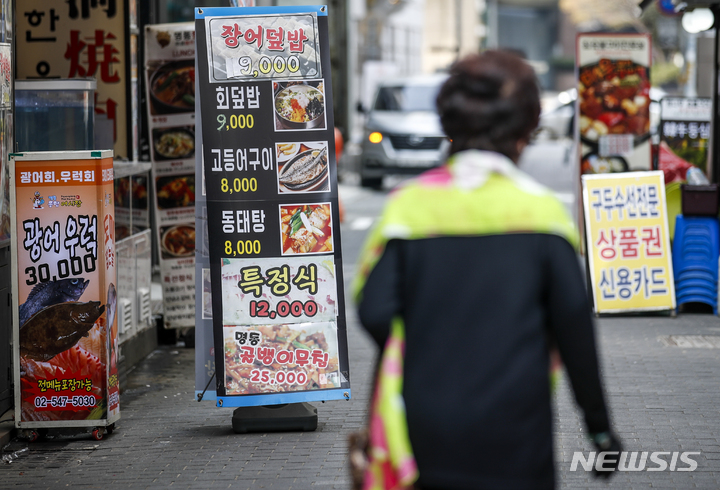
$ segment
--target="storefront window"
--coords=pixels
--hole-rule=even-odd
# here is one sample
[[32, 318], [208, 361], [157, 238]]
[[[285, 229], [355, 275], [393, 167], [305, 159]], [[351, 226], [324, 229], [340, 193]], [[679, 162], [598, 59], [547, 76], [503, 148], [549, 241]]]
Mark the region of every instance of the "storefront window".
[[[196, 4], [195, 0], [159, 0], [160, 23], [186, 22], [195, 20], [194, 11]], [[229, 0], [204, 0], [201, 2], [203, 7], [225, 7], [230, 6]]]

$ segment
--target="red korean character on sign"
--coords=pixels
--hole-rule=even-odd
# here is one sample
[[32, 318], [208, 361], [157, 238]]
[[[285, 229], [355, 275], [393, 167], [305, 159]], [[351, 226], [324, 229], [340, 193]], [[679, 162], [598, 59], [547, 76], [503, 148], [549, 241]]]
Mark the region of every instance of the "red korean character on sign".
[[285, 364], [292, 363], [294, 359], [294, 356], [292, 351], [285, 350], [281, 350], [277, 353], [276, 357], [276, 361], [280, 364]]
[[258, 347], [257, 352], [257, 358], [265, 365], [271, 365], [274, 361], [276, 350], [275, 348], [265, 347]]
[[257, 47], [261, 49], [263, 42], [263, 26], [258, 26], [254, 31], [251, 29], [247, 29], [244, 34], [245, 40], [248, 44], [252, 44], [257, 42]]
[[106, 269], [110, 269], [110, 268], [114, 267], [114, 261], [115, 255], [114, 251], [112, 247], [108, 247], [105, 252], [105, 259]]
[[287, 36], [289, 42], [290, 52], [296, 52], [300, 53], [304, 51], [304, 43], [308, 38], [305, 34], [303, 28], [299, 28], [293, 31], [288, 31]]
[[326, 368], [328, 364], [329, 355], [321, 350], [317, 349], [312, 351], [312, 363], [316, 366], [322, 368]]
[[239, 43], [238, 38], [243, 36], [242, 32], [239, 28], [238, 24], [234, 24], [231, 26], [222, 25], [222, 29], [221, 37], [225, 39], [225, 43], [228, 47], [233, 48], [237, 47]]
[[623, 258], [638, 258], [638, 253], [639, 241], [637, 235], [637, 228], [621, 228], [620, 230], [619, 246], [621, 250], [621, 254]]
[[284, 43], [284, 31], [282, 27], [275, 28], [268, 28], [266, 31], [266, 38], [268, 42], [268, 45], [267, 49], [271, 51], [284, 51], [283, 41]]
[[610, 260], [614, 259], [616, 256], [615, 244], [617, 238], [613, 228], [610, 228], [608, 234], [609, 238], [606, 237], [606, 230], [602, 229], [599, 232], [599, 237], [596, 246], [600, 248], [600, 255], [603, 259]]
[[645, 227], [641, 228], [642, 240], [644, 244], [645, 256], [648, 257], [661, 257], [663, 254], [661, 238], [660, 226], [655, 226], [653, 227]]
[[241, 348], [240, 361], [244, 364], [253, 364], [255, 357], [255, 348], [250, 346], [242, 346]]
[[107, 214], [104, 219], [104, 229], [105, 237], [104, 244], [106, 245], [114, 240], [114, 235], [115, 225], [114, 220], [112, 215]]
[[304, 366], [309, 363], [310, 351], [305, 349], [296, 349], [295, 352], [295, 364], [300, 366]]

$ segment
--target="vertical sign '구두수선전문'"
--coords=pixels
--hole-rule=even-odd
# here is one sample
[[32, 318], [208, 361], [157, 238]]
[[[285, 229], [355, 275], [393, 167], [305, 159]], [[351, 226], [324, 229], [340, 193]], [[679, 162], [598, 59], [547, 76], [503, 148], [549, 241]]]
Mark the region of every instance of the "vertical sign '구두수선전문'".
[[26, 428], [110, 425], [119, 418], [116, 265], [112, 150], [99, 151], [33, 152], [11, 155], [13, 222], [14, 310], [17, 322], [14, 327], [15, 383], [15, 420], [17, 426]]
[[663, 172], [657, 171], [606, 175], [586, 175], [582, 176], [586, 235], [590, 275], [596, 313], [616, 313], [630, 311], [672, 310], [676, 307], [671, 254], [669, 240]]
[[326, 7], [196, 8], [196, 26], [206, 202], [218, 405], [245, 406], [350, 398], [339, 225]]

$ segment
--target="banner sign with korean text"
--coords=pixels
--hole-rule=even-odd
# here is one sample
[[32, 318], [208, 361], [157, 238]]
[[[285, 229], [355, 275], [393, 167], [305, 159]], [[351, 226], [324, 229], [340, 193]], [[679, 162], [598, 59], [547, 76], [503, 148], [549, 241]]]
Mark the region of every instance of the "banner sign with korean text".
[[106, 118], [112, 122], [113, 129], [114, 153], [116, 157], [132, 158], [136, 146], [133, 142], [131, 111], [132, 105], [128, 95], [129, 70], [128, 65], [131, 61], [126, 50], [126, 2], [133, 6], [136, 0], [108, 0], [102, 1], [78, 0], [23, 0], [17, 3], [16, 19], [17, 23], [16, 52], [17, 79], [95, 78], [97, 82], [95, 106], [96, 117]]
[[149, 25], [145, 27], [145, 67], [148, 107], [148, 124], [155, 202], [155, 234], [158, 246], [163, 300], [164, 327], [169, 328], [195, 327], [195, 197], [196, 193], [195, 170], [195, 28], [192, 22], [184, 23]]
[[112, 150], [105, 151], [33, 152], [11, 155], [13, 222], [13, 272], [15, 381], [15, 421], [26, 427], [61, 426], [70, 421], [78, 426], [97, 425], [103, 419], [108, 424], [119, 417], [116, 265], [114, 229], [113, 172]]
[[673, 310], [676, 306], [671, 252], [668, 229], [664, 179], [661, 170], [610, 175], [582, 175], [586, 238], [594, 303], [596, 313], [611, 313], [665, 310]]
[[350, 398], [350, 391], [339, 222], [328, 39], [328, 15], [326, 6], [308, 7], [196, 8], [197, 60], [201, 112], [210, 286], [207, 296], [213, 323], [218, 406], [249, 406]]
[[659, 169], [664, 170], [680, 162], [677, 157], [684, 160], [684, 164], [690, 164], [700, 169], [709, 177], [708, 160], [709, 153], [712, 115], [712, 98], [664, 97], [661, 101], [660, 142], [661, 148], [658, 154], [658, 163]]
[[14, 140], [13, 133], [13, 113], [14, 95], [12, 91], [13, 83], [13, 68], [12, 47], [10, 43], [0, 43], [0, 83], [1, 87], [0, 98], [0, 224], [0, 246], [6, 246], [9, 242], [11, 233], [10, 226], [9, 166], [7, 157], [15, 149], [11, 148]]
[[648, 34], [579, 34], [577, 38], [578, 102], [576, 106], [576, 131], [580, 144], [580, 168], [582, 174], [598, 174], [651, 169], [650, 112], [650, 84], [651, 42]]

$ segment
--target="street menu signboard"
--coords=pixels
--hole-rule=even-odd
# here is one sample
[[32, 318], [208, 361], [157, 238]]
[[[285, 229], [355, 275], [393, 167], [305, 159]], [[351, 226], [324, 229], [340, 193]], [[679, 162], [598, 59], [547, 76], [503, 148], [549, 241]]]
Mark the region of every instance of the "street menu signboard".
[[676, 304], [667, 219], [664, 178], [661, 170], [610, 175], [582, 175], [585, 228], [591, 280], [596, 313], [617, 313], [675, 309]]
[[0, 247], [7, 245], [10, 239], [10, 224], [9, 169], [7, 158], [8, 154], [13, 150], [12, 145], [14, 141], [13, 134], [13, 114], [14, 94], [12, 90], [13, 71], [12, 54], [12, 46], [8, 43], [0, 43]]
[[217, 402], [219, 406], [249, 406], [350, 398], [339, 223], [329, 59], [327, 6], [316, 7], [196, 8], [197, 61], [200, 96], [212, 312], [217, 380]]
[[580, 34], [577, 39], [578, 101], [576, 105], [576, 129], [580, 143], [580, 166], [582, 175], [651, 169], [650, 112], [650, 82], [651, 42], [648, 34]]
[[712, 98], [664, 97], [661, 101], [660, 139], [665, 151], [661, 150], [658, 156], [660, 170], [672, 164], [675, 159], [665, 158], [668, 151], [700, 169], [707, 175], [708, 171], [707, 166], [712, 116]]
[[116, 266], [112, 150], [99, 151], [33, 152], [11, 155], [11, 200], [13, 207], [13, 297], [17, 299], [14, 304], [15, 418], [18, 427], [98, 426], [102, 421], [108, 426], [119, 417]]
[[148, 124], [150, 136], [156, 224], [154, 232], [158, 243], [163, 301], [164, 327], [169, 328], [195, 327], [195, 245], [196, 241], [195, 214], [196, 183], [195, 178], [195, 39], [194, 23], [182, 23], [149, 25], [145, 27], [145, 66], [148, 107]]

